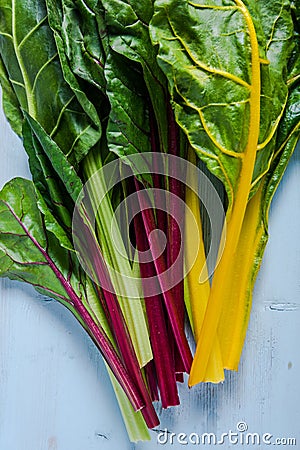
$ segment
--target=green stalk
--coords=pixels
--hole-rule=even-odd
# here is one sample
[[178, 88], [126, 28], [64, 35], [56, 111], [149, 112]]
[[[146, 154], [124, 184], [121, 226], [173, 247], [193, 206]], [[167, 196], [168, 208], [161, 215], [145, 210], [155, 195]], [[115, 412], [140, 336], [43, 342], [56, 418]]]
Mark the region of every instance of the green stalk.
[[[101, 155], [99, 151], [94, 150], [90, 152], [85, 159], [83, 168], [86, 179], [89, 180], [89, 193], [93, 207], [95, 208], [99, 207], [97, 199], [102, 199], [101, 206], [98, 210], [96, 216], [96, 224], [101, 248], [104, 258], [115, 270], [123, 275], [128, 279], [136, 277], [135, 268], [132, 268], [128, 259], [121, 257], [116, 250], [115, 246], [121, 250], [124, 255], [126, 251], [120, 230], [116, 230], [114, 234], [114, 239], [115, 245], [109, 237], [111, 236], [111, 225], [113, 221], [114, 213], [110, 200], [108, 196], [105, 181], [102, 176], [96, 172], [102, 167]], [[128, 287], [124, 282], [123, 277], [117, 277], [114, 273], [110, 273], [112, 283], [117, 293], [121, 292], [126, 295], [122, 296], [118, 295], [118, 299], [129, 330], [130, 335], [141, 367], [145, 366], [153, 357], [150, 343], [148, 329], [144, 311], [143, 299], [139, 298], [139, 292], [137, 286], [135, 298], [130, 298]], [[129, 290], [132, 292], [132, 285]]]
[[[129, 438], [131, 442], [145, 441], [150, 440], [150, 436], [148, 428], [142, 415], [141, 411], [135, 412], [126, 395], [110, 369], [106, 363], [105, 363], [113, 388], [119, 405], [122, 416]], [[91, 281], [87, 281], [87, 290], [86, 294], [87, 302], [83, 302], [86, 307], [95, 321], [100, 323], [107, 335], [109, 339], [115, 347], [115, 343], [107, 319]]]

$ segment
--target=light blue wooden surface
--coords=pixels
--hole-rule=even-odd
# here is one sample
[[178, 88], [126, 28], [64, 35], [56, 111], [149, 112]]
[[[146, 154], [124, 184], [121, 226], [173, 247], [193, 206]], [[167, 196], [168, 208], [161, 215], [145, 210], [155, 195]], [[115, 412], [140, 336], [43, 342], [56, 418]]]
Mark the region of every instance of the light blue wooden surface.
[[[28, 286], [2, 279], [0, 286], [0, 450], [84, 450], [141, 449], [197, 447], [191, 444], [183, 446], [177, 443], [162, 445], [157, 442], [157, 433], [152, 432], [152, 442], [135, 444], [129, 443], [107, 374], [98, 352], [72, 316], [54, 301], [47, 301]], [[270, 217], [270, 238], [255, 289], [253, 309], [239, 373], [227, 373], [226, 381], [221, 385], [215, 386], [207, 384], [188, 390], [186, 385], [180, 386], [181, 406], [168, 411], [160, 411], [161, 428], [177, 433], [195, 433], [213, 432], [218, 434], [235, 431], [238, 422], [243, 421], [248, 424], [248, 432], [271, 433], [276, 438], [296, 438], [298, 443], [296, 448], [300, 448], [300, 367], [299, 360], [300, 326], [300, 154], [298, 148], [273, 202]], [[27, 159], [21, 143], [13, 134], [2, 115], [0, 119], [0, 182], [1, 186], [15, 175], [29, 177]], [[248, 448], [271, 448], [267, 445], [255, 446], [247, 445]], [[240, 443], [232, 448], [244, 448]], [[231, 448], [227, 443], [220, 448]]]

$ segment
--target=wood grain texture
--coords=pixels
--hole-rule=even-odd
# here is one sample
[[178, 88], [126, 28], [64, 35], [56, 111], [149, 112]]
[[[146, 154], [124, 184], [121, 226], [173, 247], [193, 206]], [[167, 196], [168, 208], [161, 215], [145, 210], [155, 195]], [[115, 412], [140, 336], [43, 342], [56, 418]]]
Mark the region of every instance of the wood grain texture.
[[[157, 442], [158, 432], [152, 431], [152, 442], [133, 444], [129, 443], [119, 410], [103, 363], [97, 350], [69, 312], [54, 301], [48, 301], [28, 286], [2, 278], [0, 282], [0, 450], [94, 450], [98, 449], [151, 450], [163, 446]], [[300, 373], [299, 348], [300, 330], [300, 243], [298, 231], [300, 227], [300, 156], [298, 148], [291, 161], [286, 174], [274, 199], [270, 216], [270, 238], [255, 288], [252, 314], [239, 373], [226, 373], [226, 381], [218, 386], [206, 384], [188, 390], [186, 384], [180, 386], [181, 407], [160, 411], [161, 427], [175, 433], [196, 433], [213, 432], [219, 435], [230, 430], [235, 432], [237, 423], [241, 421], [247, 423], [249, 432], [270, 433], [276, 438], [296, 438], [300, 447], [300, 385], [298, 381]], [[19, 140], [11, 131], [2, 114], [0, 120], [0, 185], [17, 175], [29, 177], [26, 155]], [[177, 449], [193, 445], [180, 445], [174, 438], [174, 444], [168, 443], [164, 447]], [[233, 448], [244, 448], [240, 443]], [[226, 443], [219, 447], [230, 448]], [[202, 444], [200, 448], [212, 448]], [[258, 448], [271, 448], [262, 445]]]

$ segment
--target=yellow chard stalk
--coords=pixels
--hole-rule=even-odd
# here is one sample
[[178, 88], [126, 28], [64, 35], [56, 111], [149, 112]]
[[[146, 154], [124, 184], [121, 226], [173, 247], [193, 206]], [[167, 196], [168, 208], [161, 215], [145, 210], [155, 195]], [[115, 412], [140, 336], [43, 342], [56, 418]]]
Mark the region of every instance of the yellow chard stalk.
[[251, 60], [252, 70], [252, 81], [249, 87], [250, 91], [249, 105], [250, 109], [250, 120], [247, 145], [244, 153], [240, 153], [241, 167], [239, 185], [233, 205], [232, 210], [228, 212], [226, 241], [223, 254], [214, 274], [210, 296], [197, 346], [188, 384], [193, 385], [201, 381], [204, 381], [209, 359], [211, 354], [222, 310], [224, 298], [224, 293], [228, 291], [228, 285], [230, 282], [230, 271], [232, 260], [236, 251], [241, 231], [246, 208], [250, 192], [260, 128], [260, 61], [258, 44], [255, 29], [250, 15], [248, 11], [240, 0], [236, 0], [236, 3], [244, 15], [248, 30], [251, 44], [252, 56]]
[[[185, 241], [185, 255], [186, 265], [188, 269], [187, 278], [189, 294], [189, 300], [193, 324], [193, 328], [196, 342], [198, 342], [204, 319], [210, 293], [210, 284], [208, 275], [202, 230], [199, 202], [199, 196], [194, 192], [198, 190], [197, 175], [196, 171], [189, 170], [188, 166], [187, 173], [188, 184], [196, 189], [187, 188], [186, 193], [186, 205], [192, 213], [193, 217], [189, 214], [186, 214], [185, 221], [185, 228], [186, 232]], [[219, 341], [217, 337], [214, 342], [212, 355], [209, 359], [204, 381], [216, 383], [224, 380], [224, 372]], [[197, 224], [199, 236], [191, 236], [189, 232], [192, 228], [191, 220], [194, 218]], [[196, 165], [196, 156], [193, 150], [189, 148], [189, 161]], [[198, 243], [198, 251], [195, 259], [194, 253]], [[200, 281], [200, 274], [202, 273], [204, 281]]]

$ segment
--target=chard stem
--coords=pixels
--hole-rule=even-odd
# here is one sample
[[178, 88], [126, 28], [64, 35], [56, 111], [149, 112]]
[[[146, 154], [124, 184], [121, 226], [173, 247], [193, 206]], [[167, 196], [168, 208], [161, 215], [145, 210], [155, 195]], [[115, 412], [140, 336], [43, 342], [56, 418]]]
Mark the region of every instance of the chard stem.
[[241, 170], [235, 199], [227, 219], [227, 227], [226, 242], [221, 260], [215, 271], [212, 283], [211, 291], [203, 325], [198, 342], [189, 380], [189, 385], [193, 385], [204, 380], [207, 367], [222, 311], [224, 294], [230, 274], [230, 266], [236, 251], [245, 213], [250, 191], [256, 155], [260, 125], [260, 93], [261, 89], [260, 78], [260, 64], [259, 49], [254, 25], [249, 12], [241, 0], [234, 0], [243, 15], [248, 29], [251, 48], [251, 57], [252, 75], [249, 104], [250, 108], [250, 120], [248, 134], [248, 141], [244, 152], [244, 156], [241, 160]]
[[231, 272], [228, 278], [228, 286], [224, 292], [224, 301], [227, 307], [223, 309], [218, 331], [220, 337], [222, 354], [224, 367], [229, 370], [237, 370], [243, 346], [251, 308], [253, 284], [260, 266], [262, 256], [267, 240], [267, 233], [261, 215], [261, 206], [262, 184], [258, 191], [250, 201], [247, 207], [242, 229], [237, 250], [231, 265]]
[[[189, 373], [192, 362], [192, 355], [186, 337], [183, 323], [180, 318], [172, 292], [169, 289], [166, 283], [167, 280], [163, 274], [167, 270], [165, 261], [162, 254], [153, 260], [164, 300], [177, 346], [181, 356], [185, 371]], [[152, 236], [156, 234], [151, 232], [156, 230], [156, 225], [150, 199], [145, 189], [141, 189], [138, 181], [135, 177], [135, 183], [142, 214], [145, 229], [149, 246], [153, 255], [159, 254], [158, 248], [160, 248], [159, 244], [156, 240], [156, 235], [152, 240]]]
[[[74, 309], [81, 318], [86, 330], [92, 338], [102, 354], [105, 360], [127, 395], [133, 407], [137, 411], [144, 407], [145, 403], [135, 383], [117, 354], [104, 329], [100, 324], [97, 324], [87, 309], [83, 304], [82, 299], [77, 295], [72, 286], [69, 279], [66, 279], [57, 266], [55, 262], [30, 232], [22, 221], [17, 215], [11, 207], [7, 203], [7, 206], [15, 219], [36, 248], [37, 248], [44, 258], [46, 262], [64, 289], [69, 299], [69, 303]], [[86, 227], [81, 219], [82, 227], [79, 228], [83, 231]]]
[[104, 284], [108, 287], [108, 290], [102, 289], [108, 315], [108, 319], [111, 325], [112, 332], [123, 362], [128, 372], [133, 380], [139, 391], [143, 400], [144, 407], [141, 411], [149, 428], [153, 428], [159, 424], [159, 421], [153, 406], [141, 372], [139, 364], [130, 335], [128, 328], [112, 284], [109, 275], [100, 247], [89, 225], [83, 225], [80, 229], [82, 233], [81, 238], [88, 251], [90, 261], [100, 286]]
[[[191, 211], [196, 221], [199, 235], [199, 242], [195, 241], [195, 236], [189, 235], [189, 230], [191, 226], [190, 220], [192, 220], [190, 214], [186, 214], [185, 247], [185, 252], [186, 266], [190, 269], [187, 275], [190, 302], [196, 343], [198, 342], [203, 324], [210, 293], [210, 285], [207, 268], [200, 211], [199, 198], [195, 191], [198, 191], [198, 183], [197, 170], [191, 170], [189, 165], [187, 174], [189, 185], [195, 189], [187, 188], [186, 195], [186, 205]], [[217, 335], [216, 335], [205, 376], [203, 381], [209, 382], [218, 383], [224, 380], [224, 373], [219, 340]], [[190, 147], [188, 156], [191, 163], [196, 165], [196, 154]], [[193, 261], [195, 248], [198, 242], [199, 247], [195, 261]], [[199, 281], [200, 272], [204, 274], [205, 279], [204, 283]]]
[[[173, 356], [171, 353], [170, 348], [168, 332], [164, 317], [163, 300], [162, 295], [152, 295], [146, 291], [148, 284], [143, 283], [143, 281], [147, 281], [149, 277], [153, 278], [153, 282], [156, 283], [156, 270], [152, 261], [145, 263], [140, 262], [140, 270], [141, 274], [144, 291], [146, 308], [148, 320], [150, 337], [158, 383], [163, 408], [180, 404], [177, 389]], [[134, 222], [136, 234], [137, 247], [139, 251], [145, 251], [148, 246], [148, 241], [144, 229], [142, 217], [135, 215]]]

